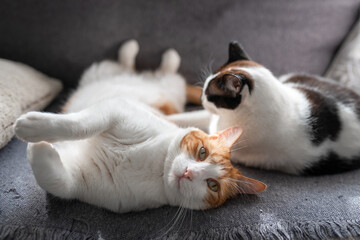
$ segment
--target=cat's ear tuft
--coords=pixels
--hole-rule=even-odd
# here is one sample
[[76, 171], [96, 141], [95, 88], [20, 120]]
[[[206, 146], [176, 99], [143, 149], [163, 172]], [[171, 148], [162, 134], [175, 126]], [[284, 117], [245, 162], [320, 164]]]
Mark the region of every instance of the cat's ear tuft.
[[227, 147], [231, 148], [233, 144], [237, 141], [242, 134], [243, 132], [242, 128], [238, 127], [239, 126], [235, 126], [226, 129], [222, 131], [217, 133], [219, 140], [224, 143]]
[[242, 60], [250, 60], [249, 56], [247, 54], [242, 46], [236, 41], [231, 41], [229, 45], [229, 58], [227, 64], [235, 61]]
[[264, 191], [267, 187], [267, 185], [260, 181], [250, 178], [246, 177], [241, 175], [241, 176], [238, 182], [237, 181], [237, 186], [240, 193], [247, 194], [256, 194]]

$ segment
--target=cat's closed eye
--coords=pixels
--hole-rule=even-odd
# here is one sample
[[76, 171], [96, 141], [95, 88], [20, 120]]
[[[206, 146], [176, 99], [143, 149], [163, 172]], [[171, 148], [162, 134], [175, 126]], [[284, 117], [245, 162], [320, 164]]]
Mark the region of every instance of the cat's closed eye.
[[207, 151], [205, 147], [203, 146], [202, 146], [199, 151], [198, 156], [199, 160], [201, 161], [205, 160], [205, 159], [207, 156]]
[[207, 180], [207, 184], [210, 190], [212, 190], [214, 192], [218, 192], [219, 188], [219, 184], [216, 180], [212, 179], [207, 179], [206, 182]]

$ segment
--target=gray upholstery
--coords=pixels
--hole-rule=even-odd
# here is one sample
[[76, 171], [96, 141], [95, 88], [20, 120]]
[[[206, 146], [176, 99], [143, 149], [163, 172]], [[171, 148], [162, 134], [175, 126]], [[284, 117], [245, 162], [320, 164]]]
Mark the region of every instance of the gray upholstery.
[[0, 57], [24, 62], [54, 77], [61, 79], [70, 86], [74, 86], [83, 70], [95, 60], [101, 60], [105, 57], [115, 57], [117, 49], [124, 40], [135, 37], [140, 43], [141, 50], [138, 59], [139, 68], [154, 68], [159, 65], [161, 52], [170, 47], [176, 48], [182, 57], [181, 72], [192, 82], [198, 82], [201, 69], [207, 68], [212, 61], [214, 68], [224, 63], [227, 57], [227, 45], [230, 40], [237, 40], [241, 42], [251, 57], [268, 67], [277, 74], [293, 71], [302, 71], [318, 74], [323, 74], [335, 51], [357, 17], [359, 0], [324, 0], [320, 1], [306, 0], [290, 2], [286, 0], [264, 1], [236, 1], [232, 0], [190, 1], [119, 1], [115, 0], [105, 1], [74, 1], [68, 0], [45, 2], [41, 0], [22, 1], [2, 0], [0, 8]]
[[[225, 62], [227, 55], [227, 45], [230, 40], [237, 39], [242, 43], [253, 58], [279, 74], [298, 70], [322, 75], [336, 50], [358, 16], [360, 0], [292, 1], [281, 0], [265, 1], [176, 1], [69, 1], [21, 1], [7, 0], [0, 3], [0, 57], [21, 61], [64, 81], [69, 88], [75, 86], [82, 70], [93, 61], [115, 56], [118, 47], [125, 39], [134, 38], [140, 41], [141, 49], [137, 64], [141, 69], [154, 68], [159, 64], [161, 52], [170, 47], [176, 48], [182, 57], [181, 71], [189, 81], [195, 83], [200, 79], [200, 69], [207, 67], [212, 59], [214, 68]], [[268, 183], [268, 190], [258, 196], [242, 196], [231, 200], [217, 209], [205, 211], [189, 211], [174, 224], [173, 218], [178, 209], [170, 206], [135, 213], [117, 214], [77, 201], [65, 201], [45, 193], [36, 183], [26, 159], [26, 144], [16, 139], [0, 151], [0, 238], [39, 239], [102, 239], [179, 238], [202, 239], [209, 238], [256, 239], [323, 239], [331, 237], [360, 237], [360, 170], [330, 176], [310, 177], [300, 177], [238, 166], [244, 174]], [[48, 110], [57, 111], [63, 97]]]

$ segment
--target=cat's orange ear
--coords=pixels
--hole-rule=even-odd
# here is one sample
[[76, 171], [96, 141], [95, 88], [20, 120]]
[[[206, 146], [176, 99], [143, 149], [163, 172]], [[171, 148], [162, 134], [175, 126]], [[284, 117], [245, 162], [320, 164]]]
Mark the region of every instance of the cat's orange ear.
[[215, 135], [221, 141], [228, 147], [231, 148], [233, 144], [237, 141], [242, 134], [243, 132], [242, 128], [235, 126], [236, 127], [231, 127], [224, 130], [220, 132], [218, 132], [214, 135], [211, 135], [210, 138], [213, 139], [214, 139]]
[[237, 181], [238, 189], [241, 192], [239, 193], [250, 194], [254, 194], [259, 193], [263, 191], [267, 188], [267, 185], [260, 181], [250, 178], [246, 177], [241, 175], [239, 181]]

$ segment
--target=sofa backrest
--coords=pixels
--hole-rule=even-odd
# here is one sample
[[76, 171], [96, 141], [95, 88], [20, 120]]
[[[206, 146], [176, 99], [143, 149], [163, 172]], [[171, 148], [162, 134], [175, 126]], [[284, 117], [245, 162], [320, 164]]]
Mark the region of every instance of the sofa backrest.
[[193, 84], [201, 80], [201, 70], [207, 69], [211, 63], [215, 68], [224, 63], [227, 58], [227, 49], [229, 41], [234, 40], [240, 41], [251, 57], [271, 69], [276, 75], [294, 71], [322, 74], [328, 65], [334, 53], [358, 16], [360, 0], [331, 0], [315, 1], [311, 0], [293, 1], [282, 0], [262, 1], [213, 0], [199, 1], [150, 1], [146, 0], [128, 1], [111, 0], [107, 1], [86, 0], [74, 1], [69, 0], [55, 1], [45, 1], [39, 0], [23, 1], [3, 0], [0, 9], [0, 57], [23, 62], [28, 64], [49, 75], [60, 79], [69, 87], [75, 86], [83, 70], [93, 62], [105, 58], [115, 58], [117, 49], [123, 41], [134, 37], [139, 41], [141, 49], [136, 65], [141, 69], [156, 68], [160, 61], [161, 52], [170, 47], [176, 48], [182, 57], [181, 73]]

